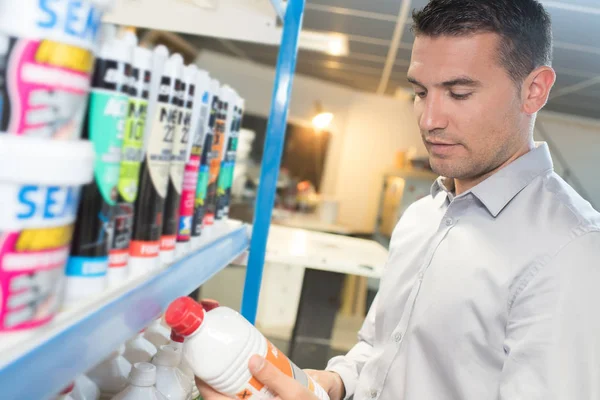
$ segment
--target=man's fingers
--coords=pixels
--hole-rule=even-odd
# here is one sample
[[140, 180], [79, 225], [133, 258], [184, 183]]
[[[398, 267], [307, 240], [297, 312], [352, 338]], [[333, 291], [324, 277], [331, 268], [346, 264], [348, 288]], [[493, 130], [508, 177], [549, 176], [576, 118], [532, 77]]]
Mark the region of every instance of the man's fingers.
[[250, 371], [254, 377], [283, 399], [304, 399], [309, 393], [307, 389], [301, 386], [292, 378], [286, 375], [265, 359], [256, 355], [250, 359], [249, 366]]

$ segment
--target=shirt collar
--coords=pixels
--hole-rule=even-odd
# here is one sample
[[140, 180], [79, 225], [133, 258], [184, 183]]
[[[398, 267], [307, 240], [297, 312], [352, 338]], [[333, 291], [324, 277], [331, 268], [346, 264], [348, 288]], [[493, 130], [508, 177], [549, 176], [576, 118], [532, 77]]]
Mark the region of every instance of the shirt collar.
[[[553, 165], [548, 146], [545, 142], [536, 143], [536, 148], [519, 158], [474, 187], [469, 192], [476, 196], [486, 208], [491, 215], [495, 218], [515, 196], [533, 181], [538, 176], [553, 169]], [[433, 184], [431, 188], [431, 195], [435, 198], [440, 191], [446, 192], [450, 201], [454, 197], [454, 181], [440, 176]]]

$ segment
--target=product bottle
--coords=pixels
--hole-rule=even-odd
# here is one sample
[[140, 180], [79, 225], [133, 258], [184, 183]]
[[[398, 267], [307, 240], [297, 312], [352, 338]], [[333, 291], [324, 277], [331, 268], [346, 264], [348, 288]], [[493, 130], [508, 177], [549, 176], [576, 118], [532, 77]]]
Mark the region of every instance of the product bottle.
[[198, 70], [195, 85], [188, 85], [188, 92], [193, 89], [195, 93], [191, 118], [190, 134], [193, 139], [191, 142], [190, 155], [185, 166], [181, 198], [179, 208], [179, 229], [177, 237], [176, 254], [177, 258], [182, 257], [190, 251], [191, 247], [190, 241], [192, 233], [192, 221], [194, 212], [196, 191], [201, 161], [205, 127], [205, 120], [208, 114], [208, 107], [210, 88], [210, 77], [207, 71]]
[[99, 400], [100, 396], [100, 392], [97, 386], [90, 378], [85, 375], [79, 375], [76, 379], [74, 388], [71, 394], [74, 400]]
[[[174, 106], [176, 113], [175, 127], [173, 137], [172, 155], [169, 172], [167, 196], [165, 200], [164, 215], [161, 240], [160, 255], [162, 264], [167, 265], [173, 262], [175, 258], [176, 241], [179, 228], [179, 207], [183, 182], [183, 178], [190, 139], [190, 132], [191, 116], [193, 105], [193, 94], [195, 90], [196, 66], [192, 65], [183, 68], [180, 78], [176, 82], [176, 91], [177, 97]], [[192, 96], [188, 95], [188, 85], [193, 85]]]
[[194, 214], [192, 221], [192, 248], [199, 248], [202, 243], [201, 235], [204, 227], [204, 221], [206, 210], [207, 193], [210, 177], [211, 162], [214, 158], [213, 143], [215, 140], [215, 129], [219, 107], [219, 96], [220, 84], [218, 80], [211, 79], [208, 110], [208, 114], [205, 120], [205, 129], [204, 138], [201, 161], [195, 199]]
[[151, 362], [152, 357], [156, 354], [157, 350], [155, 346], [148, 340], [144, 336], [144, 332], [140, 332], [140, 333], [130, 340], [126, 342], [124, 356], [132, 365], [139, 362]]
[[167, 400], [154, 386], [156, 382], [156, 368], [153, 364], [142, 362], [133, 365], [129, 378], [129, 386], [112, 398], [112, 400]]
[[304, 372], [294, 364], [274, 346], [252, 325], [238, 313], [226, 307], [219, 307], [207, 313], [202, 306], [189, 297], [181, 297], [173, 302], [167, 309], [166, 318], [167, 322], [176, 333], [185, 337], [183, 354], [195, 375], [219, 392], [231, 397], [249, 400], [268, 399], [276, 397], [266, 387], [253, 378], [248, 368], [248, 363], [251, 357], [256, 354], [264, 357], [283, 372], [305, 386], [321, 400], [329, 400], [327, 393]]
[[[184, 357], [181, 357], [181, 361], [178, 367], [185, 377], [189, 380], [191, 387], [191, 399], [194, 400], [201, 396], [195, 383], [195, 377], [193, 371], [189, 365]], [[171, 341], [169, 345], [175, 348], [182, 354], [183, 352], [184, 336], [178, 335], [175, 331], [171, 331]]]
[[152, 51], [139, 47], [134, 47], [137, 43], [137, 39], [133, 33], [127, 32], [124, 39], [133, 45], [133, 53], [132, 70], [129, 85], [129, 101], [127, 105], [127, 116], [124, 129], [118, 185], [118, 197], [114, 221], [114, 232], [109, 257], [108, 281], [110, 286], [121, 284], [127, 279], [129, 271], [128, 264], [130, 243], [132, 234], [134, 215], [134, 204], [138, 194], [138, 186], [142, 159], [145, 128], [150, 86], [152, 63]]
[[125, 349], [123, 344], [119, 349], [115, 351], [106, 359], [86, 374], [98, 387], [101, 393], [100, 400], [108, 400], [121, 391], [127, 386], [129, 374], [131, 370], [131, 365], [123, 356]]
[[130, 244], [130, 255], [129, 266], [131, 273], [135, 276], [141, 276], [159, 268], [160, 239], [162, 231], [164, 204], [167, 192], [175, 126], [178, 110], [173, 102], [177, 103], [175, 88], [176, 82], [179, 78], [181, 67], [183, 61], [181, 56], [174, 56], [167, 60], [168, 52], [165, 46], [158, 46], [154, 51], [150, 93], [144, 139], [144, 156], [140, 170], [139, 191], [135, 204], [132, 240]]
[[157, 319], [150, 324], [144, 333], [144, 338], [147, 340], [158, 349], [163, 345], [169, 344], [170, 340], [170, 329], [163, 326], [160, 319]]
[[229, 175], [229, 166], [233, 167], [233, 163], [236, 151], [237, 141], [237, 135], [235, 130], [238, 111], [237, 108], [238, 95], [229, 85], [224, 85], [221, 91], [223, 99], [223, 105], [225, 116], [225, 129], [223, 149], [221, 153], [220, 169], [217, 181], [215, 199], [215, 212], [214, 217], [216, 221], [224, 220], [227, 197], [226, 198]]
[[165, 345], [160, 347], [159, 351], [153, 360], [153, 364], [157, 367], [156, 388], [169, 400], [187, 400], [191, 393], [192, 385], [190, 381], [178, 368], [181, 362], [182, 354], [177, 348], [169, 345]]
[[94, 181], [83, 187], [73, 238], [70, 257], [66, 267], [65, 303], [71, 303], [89, 298], [102, 292], [107, 285], [108, 254], [113, 233], [113, 221], [116, 202], [124, 124], [127, 108], [129, 89], [127, 85], [131, 70], [132, 47], [126, 40], [113, 38], [109, 32], [102, 46], [98, 57], [93, 78], [83, 136], [91, 141], [95, 151]]
[[221, 219], [227, 220], [229, 214], [231, 195], [234, 178], [234, 173], [236, 162], [238, 145], [245, 105], [245, 100], [238, 96], [236, 106], [235, 108], [236, 112], [230, 137], [226, 146], [227, 161], [226, 166], [227, 173], [224, 179], [224, 195], [225, 199], [221, 201], [217, 200], [221, 211], [216, 214]]

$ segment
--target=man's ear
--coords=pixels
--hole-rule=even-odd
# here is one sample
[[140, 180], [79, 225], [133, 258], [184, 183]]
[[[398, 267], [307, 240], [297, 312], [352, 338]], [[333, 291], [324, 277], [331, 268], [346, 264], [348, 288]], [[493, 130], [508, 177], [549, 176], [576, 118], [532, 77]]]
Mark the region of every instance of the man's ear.
[[547, 102], [552, 88], [556, 80], [556, 72], [550, 67], [545, 66], [534, 69], [524, 82], [522, 89], [523, 107], [523, 111], [528, 114], [533, 115], [542, 109]]

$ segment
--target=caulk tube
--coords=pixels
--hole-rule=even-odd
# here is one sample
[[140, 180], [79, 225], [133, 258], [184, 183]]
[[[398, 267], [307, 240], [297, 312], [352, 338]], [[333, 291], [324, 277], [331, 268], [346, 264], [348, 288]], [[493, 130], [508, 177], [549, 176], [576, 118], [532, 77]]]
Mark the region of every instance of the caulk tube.
[[210, 80], [209, 74], [205, 71], [199, 69], [195, 82], [195, 89], [192, 117], [192, 122], [190, 131], [193, 137], [190, 156], [185, 167], [182, 192], [179, 211], [179, 230], [177, 238], [176, 257], [180, 257], [186, 254], [190, 249], [190, 242], [192, 231], [192, 221], [194, 212], [195, 198], [202, 153], [202, 146], [204, 138], [204, 121], [207, 115]]
[[127, 279], [129, 271], [128, 267], [129, 251], [134, 215], [134, 204], [137, 197], [141, 163], [143, 156], [143, 144], [150, 85], [152, 62], [152, 52], [146, 48], [136, 47], [137, 39], [133, 33], [127, 32], [124, 39], [133, 46], [133, 65], [129, 85], [129, 98], [126, 123], [124, 131], [118, 187], [118, 198], [114, 221], [114, 231], [112, 245], [109, 254], [108, 282], [111, 286], [122, 283]]
[[234, 179], [234, 173], [237, 154], [238, 142], [242, 124], [245, 107], [245, 100], [238, 96], [237, 103], [237, 117], [235, 121], [235, 128], [232, 134], [231, 144], [229, 148], [231, 152], [232, 161], [230, 162], [228, 179], [226, 183], [226, 197], [223, 218], [228, 220], [230, 207], [232, 187]]
[[[218, 80], [211, 79], [209, 95], [206, 99], [208, 104], [206, 108], [207, 112], [204, 122], [204, 136], [201, 162], [199, 170], [199, 176], [196, 191], [196, 195], [192, 225], [192, 248], [198, 248], [202, 242], [200, 236], [204, 226], [204, 219], [206, 208], [206, 200], [208, 184], [210, 176], [210, 161], [212, 157], [212, 149], [214, 134], [214, 130], [219, 109], [219, 96], [220, 84]], [[203, 97], [203, 107], [206, 106]]]
[[[209, 157], [209, 177], [205, 204], [206, 209], [203, 221], [204, 229], [209, 233], [214, 222], [216, 206], [217, 182], [221, 165], [222, 155], [225, 143], [226, 125], [226, 107], [229, 104], [224, 100], [227, 94], [226, 90], [221, 89], [216, 104], [216, 117], [213, 132], [211, 151]], [[212, 104], [215, 105], [214, 99]]]
[[201, 237], [205, 206], [204, 208], [209, 175], [208, 158], [212, 143], [211, 117], [213, 100], [215, 95], [218, 95], [219, 86], [219, 82], [213, 79], [209, 81], [209, 86], [203, 95], [200, 116], [201, 121], [198, 126], [203, 128], [200, 164], [198, 171], [198, 179], [196, 188], [194, 210], [192, 221], [190, 244], [192, 249], [196, 249], [200, 247], [202, 242]]
[[189, 137], [189, 127], [191, 120], [193, 97], [191, 99], [189, 109], [186, 103], [187, 96], [186, 95], [187, 86], [186, 79], [183, 72], [195, 75], [195, 71], [188, 66], [184, 68], [176, 81], [176, 86], [175, 90], [176, 96], [173, 98], [176, 116], [175, 127], [171, 140], [173, 141], [171, 162], [169, 172], [168, 187], [164, 210], [164, 215], [161, 239], [160, 240], [160, 254], [161, 264], [166, 265], [172, 263], [175, 258], [176, 241], [179, 224], [179, 214], [178, 216], [183, 180], [183, 176], [186, 160]]
[[131, 68], [131, 58], [132, 48], [128, 42], [110, 37], [102, 46], [96, 64], [89, 101], [87, 117], [84, 127], [83, 137], [91, 141], [95, 151], [94, 181], [84, 187], [78, 211], [70, 257], [66, 267], [65, 304], [91, 297], [100, 293], [105, 289], [109, 247], [112, 239], [112, 221], [116, 203], [124, 125], [126, 116], [129, 90], [127, 83]]
[[220, 221], [224, 219], [226, 202], [226, 194], [229, 177], [229, 169], [233, 164], [237, 142], [237, 137], [235, 133], [235, 122], [237, 118], [237, 103], [238, 95], [230, 86], [226, 85], [222, 88], [224, 109], [226, 117], [225, 122], [224, 146], [221, 158], [221, 165], [217, 182], [217, 186], [215, 203], [215, 220]]
[[162, 229], [164, 202], [166, 197], [172, 148], [172, 139], [175, 122], [175, 111], [171, 101], [174, 97], [176, 80], [179, 75], [182, 63], [181, 57], [173, 57], [167, 61], [168, 57], [168, 52], [165, 46], [159, 46], [154, 50], [150, 94], [144, 140], [144, 156], [140, 170], [139, 190], [134, 209], [134, 220], [129, 263], [130, 272], [135, 276], [146, 274], [159, 267], [160, 238]]

